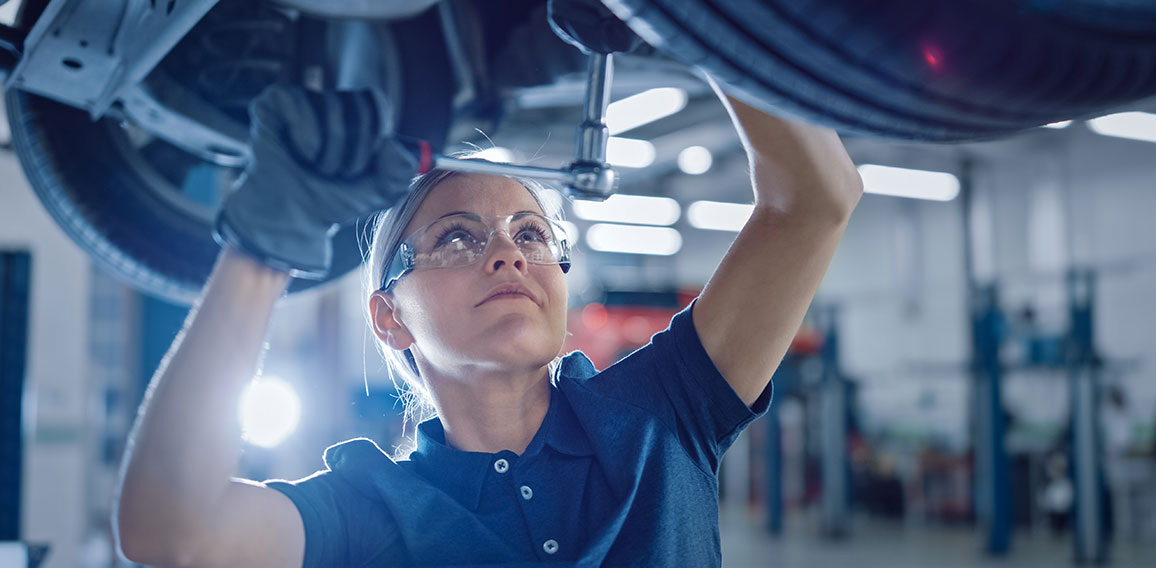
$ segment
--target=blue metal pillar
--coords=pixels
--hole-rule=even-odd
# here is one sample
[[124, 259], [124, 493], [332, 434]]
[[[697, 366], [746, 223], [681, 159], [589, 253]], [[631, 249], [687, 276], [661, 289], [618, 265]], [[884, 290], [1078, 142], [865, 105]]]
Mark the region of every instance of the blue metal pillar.
[[973, 370], [975, 393], [976, 513], [980, 520], [984, 537], [984, 550], [990, 555], [1001, 556], [1010, 552], [1012, 519], [1011, 510], [1010, 473], [1005, 443], [1006, 422], [1001, 390], [1002, 368], [999, 356], [1000, 344], [1005, 331], [1005, 320], [999, 309], [997, 287], [992, 285], [972, 288], [972, 307]]
[[773, 397], [768, 413], [762, 419], [766, 425], [767, 446], [767, 483], [766, 506], [766, 522], [768, 531], [775, 536], [781, 535], [783, 530], [783, 477], [782, 436], [780, 419], [778, 410], [780, 397]]
[[17, 541], [20, 537], [23, 454], [23, 421], [22, 406], [26, 367], [26, 356], [31, 270], [31, 254], [24, 252], [0, 252], [0, 541]]
[[850, 530], [850, 501], [849, 462], [847, 458], [848, 406], [848, 393], [847, 382], [842, 375], [838, 363], [837, 309], [832, 306], [818, 312], [816, 319], [825, 336], [821, 353], [822, 377], [819, 388], [821, 421], [821, 475], [822, 479], [821, 524], [823, 535], [837, 538], [847, 536]]
[[1107, 559], [1108, 542], [1107, 525], [1106, 482], [1102, 465], [1103, 448], [1099, 424], [1099, 387], [1098, 374], [1100, 362], [1094, 348], [1093, 331], [1093, 309], [1095, 281], [1093, 272], [1072, 270], [1067, 279], [1070, 310], [1070, 326], [1067, 359], [1069, 367], [1069, 383], [1071, 406], [1071, 468], [1075, 497], [1073, 501], [1073, 533], [1074, 559], [1077, 564], [1103, 564]]
[[176, 305], [154, 297], [141, 294], [139, 334], [140, 344], [140, 366], [141, 374], [139, 387], [131, 396], [129, 401], [134, 407], [139, 405], [150, 380], [182, 327], [189, 310], [188, 307]]

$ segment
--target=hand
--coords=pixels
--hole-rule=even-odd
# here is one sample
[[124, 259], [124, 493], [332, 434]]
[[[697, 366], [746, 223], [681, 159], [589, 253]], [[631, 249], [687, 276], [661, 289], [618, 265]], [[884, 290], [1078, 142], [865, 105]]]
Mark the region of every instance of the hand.
[[332, 256], [331, 237], [342, 224], [389, 207], [405, 195], [414, 176], [429, 168], [432, 162], [429, 146], [421, 141], [404, 141], [392, 134], [390, 105], [382, 92], [372, 90], [314, 93], [295, 86], [273, 85], [250, 103], [252, 158], [233, 191], [226, 198], [217, 218], [214, 237], [220, 243], [235, 246], [266, 264], [296, 277], [319, 279], [328, 274]]

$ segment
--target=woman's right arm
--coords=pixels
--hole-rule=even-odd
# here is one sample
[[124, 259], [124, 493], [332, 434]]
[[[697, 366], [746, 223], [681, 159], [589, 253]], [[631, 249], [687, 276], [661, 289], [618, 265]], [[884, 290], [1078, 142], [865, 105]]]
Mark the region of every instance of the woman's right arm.
[[282, 493], [258, 484], [233, 480], [240, 453], [240, 431], [237, 409], [241, 392], [258, 368], [270, 316], [289, 279], [287, 274], [267, 267], [228, 246], [222, 252], [201, 297], [159, 367], [150, 384], [128, 444], [123, 465], [115, 526], [121, 551], [129, 559], [139, 563], [184, 566], [301, 566], [304, 552], [304, 528], [295, 505]]

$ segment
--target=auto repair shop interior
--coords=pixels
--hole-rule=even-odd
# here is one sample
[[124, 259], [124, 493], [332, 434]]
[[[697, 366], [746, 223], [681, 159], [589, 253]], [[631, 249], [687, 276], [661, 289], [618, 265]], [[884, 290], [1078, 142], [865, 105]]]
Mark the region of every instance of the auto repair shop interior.
[[[719, 524], [724, 567], [1156, 566], [1156, 221], [1156, 104], [1151, 87], [1099, 108], [1038, 121], [975, 121], [977, 131], [923, 130], [895, 118], [893, 132], [829, 114], [863, 180], [865, 191], [804, 320], [773, 379], [774, 401], [729, 449], [719, 469]], [[106, 66], [68, 55], [53, 73], [106, 73], [138, 84], [96, 91], [37, 71], [71, 35], [64, 1], [42, 2], [63, 35], [26, 30], [15, 45], [21, 1], [0, 2], [8, 55], [22, 58], [4, 69], [6, 111], [0, 119], [0, 567], [91, 568], [135, 566], [118, 553], [112, 522], [121, 463], [143, 393], [184, 322], [218, 248], [209, 236], [213, 215], [245, 164], [244, 125], [232, 130], [255, 91], [241, 88], [240, 102], [207, 87], [266, 69], [261, 62], [230, 67], [205, 46], [213, 38], [229, 57], [279, 18], [318, 31], [326, 15], [307, 16], [312, 0], [256, 2], [267, 12], [215, 17], [241, 2], [123, 2], [147, 19], [165, 13], [190, 20], [148, 79], [119, 38]], [[608, 100], [606, 160], [620, 176], [610, 199], [558, 197], [572, 249], [565, 349], [585, 351], [599, 370], [643, 346], [701, 291], [753, 209], [747, 154], [724, 108], [699, 73], [670, 56], [645, 50], [616, 57]], [[229, 412], [206, 412], [204, 420], [238, 420], [245, 431], [237, 478], [301, 479], [320, 469], [326, 446], [363, 435], [388, 450], [403, 443], [403, 404], [367, 325], [358, 254], [351, 231], [341, 268], [327, 282], [298, 281], [273, 312], [262, 371]], [[563, 171], [575, 157], [575, 135], [595, 76], [584, 56], [549, 32], [541, 9], [534, 24], [570, 55], [549, 82], [495, 67], [475, 76], [456, 65], [457, 92], [442, 89], [460, 117], [445, 134], [445, 153], [474, 149], [488, 161]], [[468, 21], [470, 1], [414, 2], [427, 12], [393, 17]], [[922, 48], [918, 59], [935, 72], [952, 64], [952, 44]], [[823, 122], [824, 111], [785, 104], [783, 116]], [[1156, 60], [1155, 25], [1135, 52]], [[219, 109], [199, 116], [183, 88]], [[85, 180], [107, 180], [100, 196], [85, 198]], [[166, 232], [188, 219], [196, 238]], [[130, 225], [156, 238], [123, 237]], [[349, 26], [341, 37], [373, 32]], [[463, 51], [448, 41], [450, 58]]]

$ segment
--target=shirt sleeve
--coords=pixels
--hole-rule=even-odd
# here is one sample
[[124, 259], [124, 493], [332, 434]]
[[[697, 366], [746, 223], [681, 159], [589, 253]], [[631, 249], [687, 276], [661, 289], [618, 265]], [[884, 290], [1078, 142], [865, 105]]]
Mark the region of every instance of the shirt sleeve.
[[305, 544], [303, 568], [342, 566], [366, 566], [390, 558], [402, 558], [401, 543], [396, 525], [385, 508], [362, 495], [338, 474], [327, 470], [296, 481], [270, 480], [265, 485], [286, 495], [297, 506], [304, 524]]
[[721, 457], [750, 422], [765, 413], [772, 397], [773, 388], [771, 383], [749, 408], [721, 374], [703, 347], [692, 319], [693, 303], [674, 316], [668, 328], [654, 336], [649, 344], [608, 368], [593, 380], [608, 394], [649, 411], [674, 432], [689, 455], [704, 469], [717, 474]]

